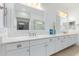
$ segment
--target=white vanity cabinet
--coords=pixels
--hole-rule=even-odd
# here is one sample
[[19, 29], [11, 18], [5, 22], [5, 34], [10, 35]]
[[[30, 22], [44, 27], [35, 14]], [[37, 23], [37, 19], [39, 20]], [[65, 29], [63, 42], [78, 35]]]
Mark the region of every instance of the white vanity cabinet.
[[69, 35], [69, 39], [71, 39], [67, 42], [71, 45], [76, 42], [77, 42], [77, 35], [75, 34], [73, 35]]
[[48, 38], [47, 47], [47, 54], [48, 56], [54, 54], [56, 50], [56, 37], [52, 38]]
[[56, 52], [60, 51], [62, 48], [62, 39], [58, 39], [61, 37], [56, 37], [56, 44], [55, 42], [56, 46]]
[[68, 40], [72, 40], [68, 37], [70, 36], [63, 36], [59, 38], [61, 41], [62, 45], [62, 49], [66, 48], [66, 47], [70, 46], [68, 42], [70, 41]]
[[69, 35], [63, 36], [62, 41], [63, 48], [65, 48], [74, 44], [77, 42], [77, 35], [76, 34], [74, 35]]
[[7, 44], [5, 45], [6, 53], [5, 54], [9, 56], [29, 56], [29, 41], [24, 41], [26, 42], [20, 42]]
[[59, 36], [57, 40], [56, 38], [56, 52], [57, 52], [70, 46], [74, 44], [76, 44], [77, 40], [77, 35], [75, 34], [73, 35], [69, 35]]
[[[61, 50], [69, 46], [68, 40], [69, 40], [71, 39], [67, 37], [69, 36], [62, 36], [58, 37], [58, 38], [60, 45], [59, 44], [60, 50]], [[58, 48], [58, 45], [56, 45], [56, 48]], [[58, 41], [57, 40], [57, 42], [58, 42]]]
[[36, 38], [32, 40], [23, 41], [19, 42], [18, 40], [18, 42], [14, 42], [10, 43], [0, 44], [0, 51], [1, 51], [0, 55], [13, 56], [48, 56], [58, 52], [72, 45], [76, 44], [77, 40], [77, 35], [76, 34], [73, 34], [69, 35], [64, 35], [53, 37], [40, 38]]
[[38, 39], [30, 41], [30, 56], [46, 56], [47, 55], [46, 50], [47, 50], [46, 43], [47, 40], [45, 39]]
[[10, 51], [7, 51], [7, 55], [10, 56], [29, 56], [29, 47], [25, 47], [27, 48], [18, 49]]
[[40, 45], [31, 46], [30, 49], [30, 55], [33, 56], [46, 56], [46, 49], [45, 44], [38, 44]]

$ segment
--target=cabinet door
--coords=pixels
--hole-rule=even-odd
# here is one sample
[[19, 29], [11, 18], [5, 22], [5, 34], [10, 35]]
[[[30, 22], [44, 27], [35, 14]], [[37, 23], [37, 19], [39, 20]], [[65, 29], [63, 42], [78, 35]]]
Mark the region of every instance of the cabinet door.
[[47, 40], [49, 40], [49, 42], [47, 44], [47, 54], [48, 56], [54, 54], [56, 49], [56, 40], [55, 39], [57, 38], [52, 38]]
[[64, 36], [64, 40], [63, 44], [65, 48], [73, 44], [71, 44], [72, 38], [71, 40], [70, 36]]
[[56, 52], [60, 51], [61, 49], [62, 51], [62, 44], [61, 40], [63, 40], [59, 37], [57, 37], [56, 40]]
[[10, 56], [29, 56], [29, 48], [21, 48], [23, 49], [12, 50], [7, 52], [7, 55]]
[[30, 55], [33, 56], [45, 56], [46, 54], [46, 49], [45, 44], [42, 44], [40, 45], [31, 46], [30, 49]]
[[78, 38], [74, 35], [70, 35], [69, 37], [69, 41], [68, 39], [70, 45], [75, 44], [77, 39]]
[[76, 34], [72, 36], [73, 43], [76, 43], [77, 41], [77, 35]]

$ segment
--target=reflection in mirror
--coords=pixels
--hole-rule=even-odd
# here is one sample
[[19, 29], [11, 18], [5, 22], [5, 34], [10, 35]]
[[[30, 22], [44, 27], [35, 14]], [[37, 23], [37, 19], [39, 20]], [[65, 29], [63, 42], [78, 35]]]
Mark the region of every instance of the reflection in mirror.
[[29, 22], [30, 20], [29, 19], [17, 17], [17, 30], [29, 30]]
[[69, 21], [69, 29], [75, 29], [75, 21], [71, 21], [70, 23]]
[[44, 21], [38, 20], [34, 20], [33, 23], [33, 30], [44, 30], [45, 29], [45, 25], [44, 27], [45, 24]]

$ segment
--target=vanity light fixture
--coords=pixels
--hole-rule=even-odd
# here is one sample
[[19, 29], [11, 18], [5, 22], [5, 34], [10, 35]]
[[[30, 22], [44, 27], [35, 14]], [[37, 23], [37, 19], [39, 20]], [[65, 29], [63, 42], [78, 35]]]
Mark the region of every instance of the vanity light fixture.
[[41, 7], [41, 3], [27, 3], [28, 6], [38, 9], [43, 10], [42, 5]]
[[67, 15], [67, 13], [62, 11], [59, 11], [59, 16], [62, 17], [66, 17]]

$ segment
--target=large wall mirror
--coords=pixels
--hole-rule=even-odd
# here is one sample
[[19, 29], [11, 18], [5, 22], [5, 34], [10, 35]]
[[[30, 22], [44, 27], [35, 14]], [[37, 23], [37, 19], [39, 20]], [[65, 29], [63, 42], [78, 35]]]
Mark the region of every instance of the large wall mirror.
[[17, 23], [16, 21], [17, 25], [16, 23], [17, 27], [17, 30], [21, 30], [19, 31], [24, 30], [22, 31], [27, 30], [45, 30], [45, 25], [43, 15], [42, 16], [43, 12], [42, 14], [43, 11], [38, 10], [30, 7], [18, 4], [16, 4], [15, 9], [15, 15], [16, 19]]
[[56, 25], [56, 29], [58, 33], [62, 33], [60, 32], [64, 33], [68, 32], [68, 22], [67, 24], [68, 20], [68, 14], [66, 10], [60, 10], [57, 12]]

